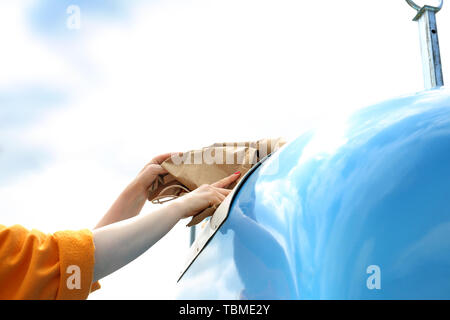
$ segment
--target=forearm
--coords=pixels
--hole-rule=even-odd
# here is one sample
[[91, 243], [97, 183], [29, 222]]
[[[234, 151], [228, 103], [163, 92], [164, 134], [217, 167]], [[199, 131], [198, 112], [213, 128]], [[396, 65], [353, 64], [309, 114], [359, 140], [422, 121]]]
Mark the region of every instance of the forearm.
[[135, 179], [133, 182], [129, 184], [116, 200], [107, 212], [98, 223], [95, 227], [95, 229], [117, 222], [134, 217], [140, 212], [146, 201], [147, 197], [146, 190], [144, 186]]
[[173, 228], [180, 219], [183, 214], [182, 204], [176, 200], [162, 206], [156, 210], [148, 214], [135, 217], [94, 230], [95, 258], [94, 281], [97, 281], [106, 276], [119, 269], [135, 259], [147, 250]]
[[[104, 226], [93, 231], [95, 251], [94, 281], [97, 281], [119, 269], [135, 259], [147, 250], [175, 226], [180, 219], [192, 216], [211, 206], [220, 204], [231, 191], [231, 190], [223, 188], [235, 181], [239, 176], [238, 172], [223, 179], [211, 185], [203, 185], [191, 192], [177, 199], [163, 205], [149, 214], [138, 216]], [[135, 198], [125, 193], [123, 203], [134, 204], [136, 209], [140, 203], [139, 196]], [[119, 198], [116, 208], [118, 216], [123, 216], [123, 211], [128, 212], [129, 208], [127, 205], [122, 206]]]

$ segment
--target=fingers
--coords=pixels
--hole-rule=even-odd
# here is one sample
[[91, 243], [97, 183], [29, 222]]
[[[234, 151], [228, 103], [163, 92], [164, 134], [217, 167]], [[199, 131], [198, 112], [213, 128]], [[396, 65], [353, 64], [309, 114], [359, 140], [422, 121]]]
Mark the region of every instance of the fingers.
[[223, 195], [219, 193], [218, 193], [216, 197], [216, 201], [213, 202], [213, 203], [216, 207], [220, 205], [225, 199], [226, 197]]
[[226, 196], [231, 193], [232, 190], [230, 189], [220, 188], [214, 187], [215, 190], [219, 193], [224, 196]]
[[220, 188], [218, 188], [211, 186], [211, 187], [214, 192], [212, 204], [213, 205], [217, 206], [220, 205], [231, 192], [232, 190]]
[[240, 173], [239, 171], [227, 177], [216, 182], [212, 184], [211, 185], [218, 188], [224, 188], [226, 187], [235, 181], [240, 177]]
[[192, 192], [186, 194], [186, 196], [181, 197], [173, 201], [179, 201], [184, 202], [183, 208], [187, 208], [181, 213], [183, 217], [188, 217], [194, 215], [199, 212], [209, 207], [217, 208], [226, 198], [230, 194], [232, 190], [221, 188], [215, 187], [211, 185], [205, 184], [200, 186]]
[[152, 171], [153, 174], [157, 174], [158, 175], [168, 173], [168, 171], [160, 165], [158, 164], [150, 164]]
[[207, 188], [209, 188], [210, 194], [210, 204], [213, 205], [218, 205], [225, 200], [225, 198], [233, 191], [229, 189], [215, 187], [211, 185], [206, 185]]
[[170, 152], [172, 153], [167, 153], [159, 155], [154, 158], [149, 162], [152, 164], [160, 164], [169, 158], [173, 155], [179, 154], [179, 152]]
[[222, 200], [217, 196], [215, 197], [214, 198], [210, 200], [209, 205], [210, 206], [216, 206], [216, 207], [220, 205], [223, 200]]
[[217, 192], [217, 196], [221, 203], [225, 198], [227, 197], [223, 194], [219, 192]]
[[232, 190], [214, 187], [211, 185], [204, 185], [199, 188], [201, 188], [207, 192], [203, 194], [208, 198], [209, 206], [216, 205], [216, 206], [220, 204], [226, 197], [231, 191]]

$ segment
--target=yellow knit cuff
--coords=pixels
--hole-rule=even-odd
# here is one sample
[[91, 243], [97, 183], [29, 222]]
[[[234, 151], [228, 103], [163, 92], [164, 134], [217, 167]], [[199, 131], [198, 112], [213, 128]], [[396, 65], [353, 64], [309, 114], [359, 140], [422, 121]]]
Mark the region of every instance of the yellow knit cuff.
[[63, 300], [77, 300], [86, 299], [91, 291], [100, 288], [97, 282], [92, 285], [95, 259], [94, 255], [95, 251], [92, 232], [87, 229], [77, 231], [62, 231], [54, 233], [54, 237], [58, 240], [60, 269], [60, 280], [59, 287], [56, 299]]

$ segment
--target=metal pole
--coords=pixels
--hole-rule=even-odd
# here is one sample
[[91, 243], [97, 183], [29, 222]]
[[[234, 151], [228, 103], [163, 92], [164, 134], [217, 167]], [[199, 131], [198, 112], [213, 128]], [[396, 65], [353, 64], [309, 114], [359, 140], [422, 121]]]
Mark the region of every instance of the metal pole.
[[196, 230], [196, 226], [195, 225], [191, 227], [190, 228], [190, 246], [194, 243], [195, 239]]
[[426, 5], [421, 7], [416, 4], [411, 0], [406, 0], [407, 3], [417, 11], [417, 14], [412, 21], [418, 21], [422, 60], [423, 72], [425, 87], [427, 89], [444, 86], [439, 45], [435, 13], [441, 10], [444, 0], [440, 0], [439, 6], [435, 7]]

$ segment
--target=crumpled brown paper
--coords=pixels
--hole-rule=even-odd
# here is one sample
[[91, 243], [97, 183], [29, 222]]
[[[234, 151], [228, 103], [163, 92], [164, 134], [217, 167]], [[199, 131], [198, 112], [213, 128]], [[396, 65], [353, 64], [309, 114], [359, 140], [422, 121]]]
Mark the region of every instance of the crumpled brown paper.
[[[172, 200], [186, 193], [194, 190], [204, 184], [211, 184], [232, 174], [238, 171], [242, 172], [240, 178], [227, 188], [232, 189], [238, 182], [251, 168], [255, 164], [267, 155], [281, 147], [286, 142], [281, 138], [275, 139], [264, 139], [253, 142], [216, 143], [210, 146], [197, 150], [188, 151], [176, 156], [167, 159], [160, 165], [169, 172], [159, 176], [150, 187], [148, 193], [148, 199], [154, 203], [161, 203]], [[187, 226], [192, 226], [197, 224], [207, 217], [212, 215], [215, 211], [217, 207], [209, 207], [198, 214], [194, 216]]]

